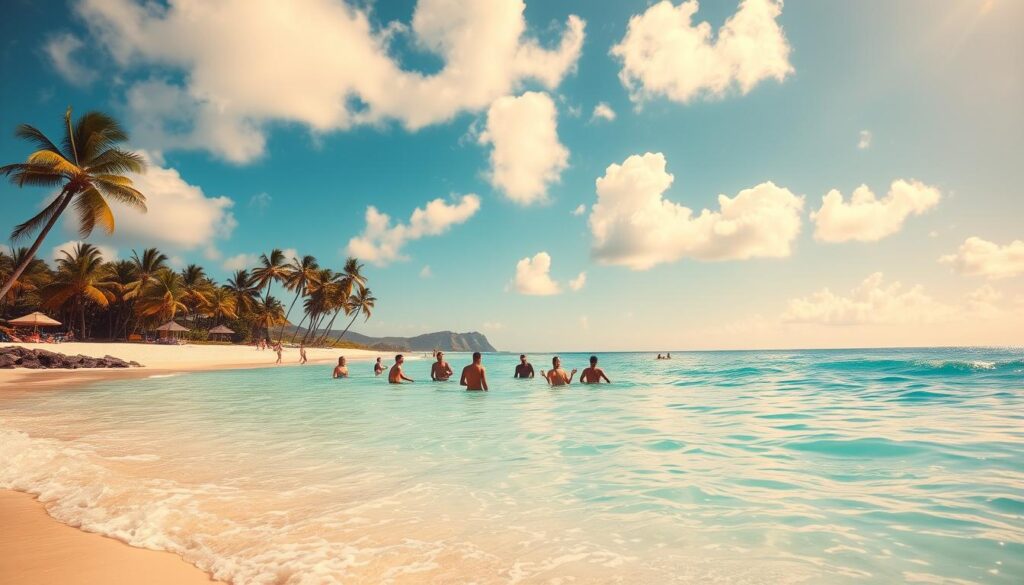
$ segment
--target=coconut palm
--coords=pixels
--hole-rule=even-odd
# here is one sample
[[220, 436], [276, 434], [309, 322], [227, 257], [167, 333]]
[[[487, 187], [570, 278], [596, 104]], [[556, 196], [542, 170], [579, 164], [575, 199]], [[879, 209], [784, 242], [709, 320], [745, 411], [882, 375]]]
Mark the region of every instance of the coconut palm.
[[[37, 258], [28, 258], [29, 248], [21, 247], [8, 254], [0, 249], [0, 281], [7, 282], [10, 278], [12, 284], [6, 295], [0, 298], [0, 304], [13, 304], [21, 295], [35, 292], [48, 279], [49, 269], [44, 261]], [[16, 267], [27, 259], [27, 265], [19, 279], [11, 279], [13, 273]]]
[[154, 318], [162, 323], [175, 318], [178, 313], [187, 312], [188, 308], [184, 302], [187, 297], [187, 292], [181, 276], [177, 273], [169, 269], [162, 269], [155, 274], [149, 282], [142, 288], [135, 307], [136, 313], [142, 318]]
[[237, 318], [235, 299], [230, 290], [224, 287], [216, 287], [211, 290], [207, 299], [207, 303], [203, 310], [214, 319], [214, 325], [220, 325], [224, 318], [233, 319]]
[[188, 308], [187, 313], [193, 321], [197, 318], [201, 308], [204, 307], [213, 288], [211, 281], [206, 275], [205, 271], [202, 267], [195, 264], [190, 264], [184, 268], [181, 272], [182, 285], [184, 289], [184, 297], [183, 301]]
[[71, 313], [78, 317], [80, 338], [86, 339], [85, 309], [87, 305], [94, 304], [103, 308], [107, 308], [112, 297], [111, 288], [111, 274], [108, 268], [103, 262], [100, 252], [95, 246], [87, 243], [78, 243], [71, 252], [63, 251], [61, 258], [57, 260], [57, 270], [52, 282], [44, 286], [41, 292], [44, 308], [53, 309], [69, 309]]
[[369, 288], [361, 287], [350, 297], [348, 304], [351, 310], [352, 318], [347, 326], [337, 338], [336, 341], [340, 341], [348, 331], [359, 315], [365, 315], [364, 323], [369, 319], [375, 306], [376, 299]]
[[156, 274], [162, 270], [166, 269], [169, 258], [164, 254], [155, 248], [146, 248], [140, 256], [137, 251], [133, 250], [131, 261], [135, 268], [135, 281], [128, 286], [129, 298], [137, 297], [145, 286], [152, 281]]
[[234, 302], [236, 313], [240, 314], [245, 313], [252, 312], [255, 308], [258, 301], [259, 287], [254, 281], [247, 270], [238, 270], [234, 274], [228, 281], [225, 287], [231, 294]]
[[306, 255], [302, 259], [294, 258], [288, 266], [282, 281], [286, 290], [295, 291], [295, 295], [285, 315], [285, 322], [281, 326], [278, 333], [278, 338], [280, 342], [284, 326], [288, 321], [291, 311], [298, 299], [306, 294], [310, 285], [314, 284], [319, 266], [314, 256]]
[[135, 263], [130, 260], [119, 260], [106, 265], [111, 276], [108, 284], [111, 295], [111, 303], [108, 309], [108, 317], [110, 321], [110, 337], [116, 337], [120, 335], [127, 337], [127, 330], [132, 314], [132, 306], [130, 298], [130, 285], [136, 281], [137, 272]]
[[79, 222], [79, 232], [84, 239], [99, 224], [108, 234], [115, 230], [115, 219], [107, 200], [114, 200], [145, 212], [145, 196], [135, 188], [128, 174], [144, 172], [145, 164], [141, 155], [120, 149], [117, 145], [129, 139], [127, 134], [114, 119], [100, 112], [88, 112], [72, 125], [72, 111], [69, 106], [64, 117], [64, 136], [60, 148], [40, 130], [24, 123], [15, 130], [16, 136], [29, 142], [36, 148], [23, 163], [15, 163], [0, 167], [0, 174], [8, 177], [16, 186], [60, 187], [58, 195], [37, 214], [14, 228], [10, 238], [16, 240], [39, 231], [27, 255], [0, 287], [0, 298], [4, 298], [28, 266], [52, 227], [70, 204], [74, 203]]
[[261, 265], [252, 271], [252, 276], [254, 281], [259, 289], [266, 288], [263, 302], [268, 302], [270, 297], [270, 290], [271, 286], [275, 281], [279, 281], [284, 277], [288, 270], [284, 253], [279, 249], [274, 248], [269, 255], [265, 254], [261, 254], [259, 261]]
[[255, 322], [258, 328], [262, 331], [264, 330], [268, 332], [274, 327], [283, 322], [285, 313], [283, 304], [272, 295], [264, 302], [258, 302], [254, 312]]

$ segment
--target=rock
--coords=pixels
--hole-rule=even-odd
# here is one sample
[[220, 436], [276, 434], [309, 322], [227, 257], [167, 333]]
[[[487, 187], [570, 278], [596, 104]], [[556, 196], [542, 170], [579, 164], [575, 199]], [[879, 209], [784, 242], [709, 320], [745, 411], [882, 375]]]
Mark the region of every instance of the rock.
[[129, 365], [132, 367], [144, 367], [143, 365], [136, 361], [132, 360], [133, 361], [129, 361]]
[[14, 368], [17, 360], [13, 355], [4, 354], [0, 354], [0, 369], [7, 369]]
[[23, 358], [18, 362], [18, 367], [29, 369], [42, 369], [44, 366], [41, 365], [39, 361], [32, 359], [27, 358]]
[[106, 367], [113, 368], [125, 368], [129, 367], [129, 363], [125, 361], [110, 355], [105, 355], [103, 359]]

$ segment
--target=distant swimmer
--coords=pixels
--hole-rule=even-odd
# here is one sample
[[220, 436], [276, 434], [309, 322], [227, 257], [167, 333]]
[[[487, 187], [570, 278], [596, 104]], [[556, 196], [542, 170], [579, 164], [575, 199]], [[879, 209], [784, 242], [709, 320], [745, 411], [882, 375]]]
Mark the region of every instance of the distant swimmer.
[[390, 384], [400, 384], [404, 381], [409, 382], [413, 382], [415, 381], [405, 376], [402, 369], [402, 365], [404, 362], [404, 357], [399, 353], [395, 358], [395, 363], [389, 371], [388, 380]]
[[670, 353], [667, 353], [665, 359], [672, 359]]
[[482, 359], [480, 352], [474, 352], [472, 356], [472, 363], [464, 367], [461, 376], [460, 385], [467, 387], [467, 391], [487, 391], [489, 390], [486, 378], [486, 372], [481, 363]]
[[374, 366], [374, 371], [377, 376], [381, 375], [385, 369], [382, 363], [382, 358], [378, 357]]
[[334, 369], [332, 376], [332, 378], [336, 379], [341, 378], [347, 378], [349, 374], [346, 358], [342, 356], [338, 360], [338, 365]]
[[659, 360], [665, 359], [662, 354], [659, 353], [656, 359]]
[[524, 353], [519, 356], [520, 362], [515, 368], [514, 378], [535, 378], [535, 372], [532, 364], [527, 361], [527, 357]]
[[436, 361], [432, 364], [431, 371], [431, 379], [434, 381], [447, 381], [452, 376], [453, 371], [450, 365], [445, 361], [443, 352], [437, 351], [435, 354]]
[[590, 356], [590, 367], [584, 369], [582, 373], [581, 372], [580, 382], [586, 384], [600, 384], [602, 377], [607, 383], [611, 383], [603, 370], [597, 366], [598, 360], [597, 356]]
[[542, 369], [541, 374], [551, 386], [561, 386], [571, 384], [573, 378], [577, 371], [575, 368], [570, 373], [566, 373], [562, 368], [559, 356], [552, 357], [552, 364], [553, 368], [545, 373]]

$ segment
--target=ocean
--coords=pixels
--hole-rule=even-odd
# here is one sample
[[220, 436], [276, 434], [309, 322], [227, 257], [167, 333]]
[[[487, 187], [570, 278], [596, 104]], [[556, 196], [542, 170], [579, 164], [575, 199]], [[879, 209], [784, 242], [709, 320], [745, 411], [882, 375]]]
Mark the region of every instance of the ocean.
[[[198, 373], [97, 383], [69, 390], [20, 393], [0, 400], [0, 486], [37, 494], [55, 519], [138, 546], [173, 551], [218, 578], [239, 584], [426, 583], [730, 583], [983, 583], [1020, 585], [1024, 580], [1024, 349], [932, 349], [709, 352], [673, 352], [673, 359], [657, 361], [651, 353], [599, 353], [612, 385], [549, 388], [542, 380], [512, 380], [517, 354], [485, 355], [491, 392], [464, 393], [456, 382], [429, 383], [429, 358], [406, 363], [415, 384], [388, 387], [367, 362], [351, 362], [352, 379], [332, 381], [328, 365]], [[562, 363], [583, 370], [588, 354], [568, 353]], [[548, 367], [551, 353], [530, 356], [537, 370]], [[450, 354], [457, 373], [469, 356]]]

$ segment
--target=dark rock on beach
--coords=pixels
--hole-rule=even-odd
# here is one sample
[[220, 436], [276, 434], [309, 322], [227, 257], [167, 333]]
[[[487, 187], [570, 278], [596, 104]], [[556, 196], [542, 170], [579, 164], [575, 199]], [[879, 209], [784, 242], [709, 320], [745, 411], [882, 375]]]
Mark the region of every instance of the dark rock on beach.
[[20, 368], [33, 369], [68, 369], [91, 368], [118, 368], [143, 367], [138, 363], [134, 361], [129, 362], [108, 354], [100, 358], [92, 357], [79, 354], [72, 356], [43, 349], [31, 349], [18, 346], [9, 346], [0, 348], [0, 369]]

